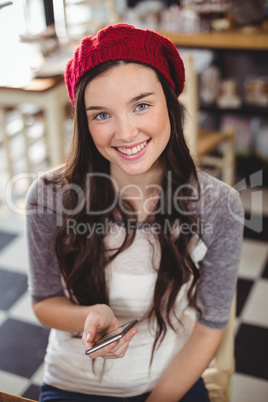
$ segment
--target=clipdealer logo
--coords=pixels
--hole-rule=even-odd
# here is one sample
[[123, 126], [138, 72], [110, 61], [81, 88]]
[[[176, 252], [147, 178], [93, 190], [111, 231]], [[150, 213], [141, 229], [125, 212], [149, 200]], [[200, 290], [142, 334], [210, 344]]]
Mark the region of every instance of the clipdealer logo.
[[[234, 190], [230, 194], [228, 200], [228, 204], [229, 210], [232, 216], [238, 221], [246, 227], [259, 234], [263, 229], [263, 218], [262, 213], [258, 214], [253, 214], [253, 206], [257, 204], [260, 208], [261, 212], [263, 211], [263, 192], [261, 188], [263, 181], [263, 174], [262, 170], [261, 170], [254, 173], [249, 176], [249, 186], [248, 186], [245, 178], [240, 181], [234, 186]], [[250, 216], [248, 219], [241, 218], [241, 216], [238, 216], [232, 209], [230, 205], [230, 201], [232, 194], [236, 191], [240, 192], [249, 189], [251, 197]]]
[[[228, 209], [233, 218], [243, 225], [256, 233], [260, 233], [263, 229], [263, 219], [262, 215], [263, 199], [263, 192], [261, 188], [263, 181], [263, 171], [259, 170], [249, 176], [249, 185], [247, 185], [247, 180], [245, 178], [238, 182], [229, 193], [228, 202]], [[5, 197], [7, 206], [9, 207], [11, 211], [19, 215], [29, 215], [39, 213], [44, 213], [44, 206], [42, 202], [36, 207], [26, 210], [25, 207], [16, 203], [16, 196], [14, 196], [14, 187], [22, 180], [27, 180], [31, 182], [37, 178], [43, 176], [44, 172], [32, 173], [27, 172], [23, 173], [17, 174], [7, 182], [5, 190]], [[239, 214], [239, 216], [232, 206], [232, 196], [245, 190], [250, 191], [251, 200], [250, 217], [246, 219]], [[65, 213], [69, 213], [78, 212], [83, 204], [83, 195], [78, 186], [72, 185], [70, 188], [77, 193], [78, 198], [78, 202], [74, 210], [65, 210], [62, 201], [62, 197], [65, 189], [61, 192], [61, 196], [59, 199], [60, 206], [58, 205]], [[182, 185], [172, 199], [169, 189], [169, 199], [170, 203], [173, 203], [175, 208], [179, 208], [178, 201], [180, 197], [180, 190], [187, 185]], [[253, 208], [256, 204], [259, 206], [260, 212], [259, 214], [253, 214]], [[62, 217], [59, 213], [57, 216], [57, 225], [62, 224]], [[197, 199], [193, 188], [193, 192], [189, 199], [189, 201]], [[47, 192], [48, 198], [48, 203], [53, 203], [52, 197], [49, 197], [49, 188]], [[53, 204], [45, 213], [53, 213]], [[160, 194], [160, 201], [163, 196], [161, 187], [159, 188]], [[116, 202], [116, 198], [111, 204], [110, 208], [113, 208]], [[137, 196], [142, 197], [141, 189]], [[117, 182], [112, 182], [115, 187], [117, 187]], [[109, 175], [107, 179], [114, 181]], [[94, 215], [94, 211], [86, 211]], [[42, 197], [43, 195], [38, 192], [38, 196]], [[184, 213], [185, 211], [178, 210], [181, 212], [179, 213]], [[169, 183], [171, 179], [169, 176]], [[157, 212], [161, 212], [161, 209]], [[43, 199], [42, 201], [47, 201]], [[90, 210], [90, 205], [88, 207]]]

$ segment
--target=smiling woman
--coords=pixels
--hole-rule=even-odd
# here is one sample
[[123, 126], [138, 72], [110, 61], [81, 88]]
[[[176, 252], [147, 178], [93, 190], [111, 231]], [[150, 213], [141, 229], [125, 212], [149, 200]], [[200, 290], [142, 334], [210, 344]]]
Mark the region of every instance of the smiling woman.
[[[110, 69], [89, 82], [85, 91], [85, 104], [87, 112], [88, 128], [96, 147], [102, 156], [110, 162], [111, 173], [115, 180], [121, 182], [123, 175], [137, 175], [144, 174], [143, 182], [147, 182], [146, 175], [159, 177], [159, 158], [166, 147], [170, 137], [170, 124], [166, 101], [162, 87], [154, 70], [141, 64], [117, 62], [118, 65]], [[91, 105], [93, 100], [95, 104], [102, 106]], [[99, 113], [95, 114], [97, 109]]]
[[[120, 402], [127, 399], [133, 402], [188, 402], [193, 401], [208, 402], [208, 394], [201, 376], [219, 346], [227, 321], [235, 287], [243, 230], [241, 222], [243, 211], [237, 194], [228, 186], [204, 173], [197, 171], [185, 141], [182, 129], [182, 113], [178, 98], [184, 87], [184, 67], [178, 51], [168, 39], [150, 30], [141, 30], [125, 24], [104, 27], [97, 35], [84, 38], [66, 67], [65, 80], [71, 102], [74, 106], [74, 132], [70, 152], [64, 165], [48, 172], [34, 183], [28, 194], [27, 228], [30, 265], [30, 288], [35, 313], [41, 322], [52, 329], [45, 361], [44, 383], [39, 400]], [[93, 347], [103, 335], [136, 318], [139, 323], [120, 339], [86, 356], [84, 351]]]

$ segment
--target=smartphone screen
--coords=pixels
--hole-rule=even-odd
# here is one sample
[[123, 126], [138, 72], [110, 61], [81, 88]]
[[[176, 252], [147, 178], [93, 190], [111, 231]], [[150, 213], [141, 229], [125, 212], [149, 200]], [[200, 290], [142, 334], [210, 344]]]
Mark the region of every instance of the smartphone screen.
[[135, 320], [131, 321], [108, 333], [103, 335], [94, 345], [92, 348], [86, 350], [85, 353], [88, 355], [106, 346], [115, 341], [120, 339], [135, 326], [138, 321], [136, 318]]

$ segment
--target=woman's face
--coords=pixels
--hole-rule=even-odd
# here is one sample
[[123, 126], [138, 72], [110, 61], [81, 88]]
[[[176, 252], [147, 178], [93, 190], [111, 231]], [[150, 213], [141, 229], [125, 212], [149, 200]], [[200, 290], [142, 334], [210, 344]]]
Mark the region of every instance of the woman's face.
[[149, 67], [133, 63], [117, 65], [89, 82], [85, 91], [85, 104], [88, 122], [88, 127], [94, 142], [98, 150], [111, 164], [111, 171], [123, 172], [131, 176], [145, 173], [157, 166], [158, 161], [170, 138], [170, 122], [164, 92], [155, 72]]

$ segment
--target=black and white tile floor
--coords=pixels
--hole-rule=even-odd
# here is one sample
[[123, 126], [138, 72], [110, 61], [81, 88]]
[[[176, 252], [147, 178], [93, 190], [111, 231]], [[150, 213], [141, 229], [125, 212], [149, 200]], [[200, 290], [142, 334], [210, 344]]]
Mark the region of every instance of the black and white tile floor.
[[[38, 400], [39, 387], [42, 381], [43, 361], [49, 330], [40, 325], [32, 312], [29, 296], [27, 292], [27, 260], [26, 245], [24, 233], [24, 216], [13, 212], [4, 204], [2, 196], [2, 206], [0, 203], [0, 390]], [[263, 228], [262, 232], [257, 234], [246, 228], [244, 237], [241, 262], [239, 271], [237, 313], [235, 342], [236, 346], [236, 372], [233, 377], [232, 402], [268, 402], [268, 251], [268, 190], [263, 190], [263, 205], [264, 209]], [[245, 191], [241, 195], [246, 209], [251, 208], [252, 213], [260, 214], [261, 205], [251, 205], [251, 196], [250, 191]]]

